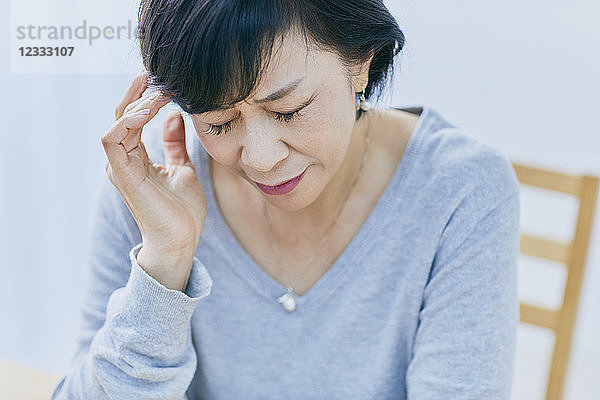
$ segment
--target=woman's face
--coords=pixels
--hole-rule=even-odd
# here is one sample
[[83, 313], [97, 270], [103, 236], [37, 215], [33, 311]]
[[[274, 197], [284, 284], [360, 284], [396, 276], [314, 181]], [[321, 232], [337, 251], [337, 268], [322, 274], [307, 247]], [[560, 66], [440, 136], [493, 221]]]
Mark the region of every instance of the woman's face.
[[[334, 54], [313, 49], [307, 50], [303, 36], [289, 33], [283, 40], [281, 47], [275, 46], [271, 60], [255, 90], [254, 95], [237, 104], [234, 108], [197, 114], [191, 116], [199, 138], [206, 150], [215, 161], [246, 180], [271, 203], [280, 208], [291, 210], [304, 208], [314, 201], [329, 183], [343, 161], [349, 146], [355, 122], [354, 90], [359, 91], [366, 85], [349, 78], [346, 70]], [[269, 194], [262, 191], [256, 183], [267, 185], [276, 185], [304, 173], [303, 178], [293, 190], [285, 194]]]

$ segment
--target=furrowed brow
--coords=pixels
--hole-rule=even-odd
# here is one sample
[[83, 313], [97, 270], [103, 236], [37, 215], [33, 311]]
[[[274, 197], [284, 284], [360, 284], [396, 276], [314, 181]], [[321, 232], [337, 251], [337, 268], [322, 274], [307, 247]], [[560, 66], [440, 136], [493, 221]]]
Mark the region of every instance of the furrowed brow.
[[264, 98], [255, 100], [254, 102], [259, 104], [272, 101], [277, 100], [285, 96], [295, 89], [306, 77], [301, 77], [287, 84]]
[[[259, 99], [253, 101], [253, 103], [258, 104], [274, 101], [280, 99], [284, 97], [293, 91], [298, 85], [304, 81], [305, 77], [301, 77], [291, 82], [280, 88], [274, 92], [263, 98]], [[229, 110], [234, 107], [221, 106], [208, 111], [213, 112], [225, 111]]]

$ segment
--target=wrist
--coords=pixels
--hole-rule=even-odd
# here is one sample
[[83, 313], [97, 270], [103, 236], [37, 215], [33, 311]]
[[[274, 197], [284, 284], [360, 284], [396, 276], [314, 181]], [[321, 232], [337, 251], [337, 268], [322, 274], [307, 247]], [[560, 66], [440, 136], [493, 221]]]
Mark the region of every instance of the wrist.
[[184, 291], [193, 265], [194, 252], [188, 251], [167, 251], [143, 245], [138, 253], [136, 258], [139, 265], [145, 272], [161, 284], [169, 289]]

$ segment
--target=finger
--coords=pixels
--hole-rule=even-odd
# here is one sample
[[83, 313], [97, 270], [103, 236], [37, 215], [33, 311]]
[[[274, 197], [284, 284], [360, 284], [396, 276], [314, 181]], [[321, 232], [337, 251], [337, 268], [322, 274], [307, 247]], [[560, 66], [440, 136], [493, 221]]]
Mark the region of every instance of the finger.
[[[141, 97], [136, 100], [135, 100], [127, 105], [123, 113], [124, 114], [129, 112], [134, 108], [141, 102], [145, 100], [146, 97], [144, 96], [139, 96]], [[149, 93], [148, 95], [150, 95]]]
[[147, 72], [142, 72], [135, 77], [132, 82], [130, 86], [119, 103], [116, 108], [115, 115], [116, 119], [120, 118], [124, 113], [128, 105], [132, 102], [140, 98], [147, 87], [148, 77]]
[[129, 159], [130, 161], [136, 158], [142, 160], [143, 162], [144, 167], [147, 167], [149, 163], [149, 157], [143, 141], [140, 141], [138, 145], [132, 150], [128, 153]]
[[145, 94], [139, 99], [134, 102], [127, 110], [124, 115], [137, 112], [139, 110], [147, 108], [151, 108], [154, 114], [161, 108], [169, 102], [170, 102], [170, 98], [162, 93], [160, 90], [155, 90], [155, 91]]
[[123, 97], [117, 106], [115, 112], [115, 119], [119, 119], [123, 115], [125, 111], [127, 106], [134, 101], [140, 98], [147, 87], [148, 73], [144, 71], [136, 76], [133, 80], [130, 86], [125, 93]]
[[101, 140], [107, 156], [108, 160], [111, 165], [112, 169], [118, 171], [127, 165], [129, 160], [127, 151], [122, 142], [127, 136], [130, 130], [140, 130], [149, 119], [151, 115], [151, 109], [146, 109], [133, 113], [124, 115], [115, 122], [103, 136]]
[[154, 90], [156, 91], [149, 92], [142, 96], [139, 96], [139, 98], [129, 103], [125, 108], [124, 113], [127, 113], [138, 105], [140, 102], [145, 101], [145, 99], [153, 96], [158, 94], [159, 90]]
[[179, 111], [170, 114], [164, 124], [163, 131], [163, 144], [165, 155], [165, 165], [192, 165], [191, 161], [187, 152], [185, 140], [185, 127], [183, 118]]
[[[134, 114], [144, 109], [150, 109], [150, 119], [154, 117], [159, 110], [170, 101], [170, 100], [159, 91], [143, 96], [135, 106], [124, 114], [125, 115]], [[142, 129], [135, 129], [131, 128], [123, 141], [122, 141], [126, 151], [129, 152], [137, 146], [141, 139]]]

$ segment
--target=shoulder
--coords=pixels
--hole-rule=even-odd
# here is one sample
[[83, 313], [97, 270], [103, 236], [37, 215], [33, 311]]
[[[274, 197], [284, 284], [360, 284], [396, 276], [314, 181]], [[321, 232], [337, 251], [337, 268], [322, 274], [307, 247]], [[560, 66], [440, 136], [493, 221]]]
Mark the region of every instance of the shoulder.
[[512, 166], [512, 162], [504, 152], [484, 142], [472, 134], [448, 123], [435, 111], [429, 109], [429, 118], [433, 120], [423, 130], [421, 139], [417, 170], [424, 180], [439, 189], [444, 197], [455, 197], [459, 200], [468, 197], [487, 202], [495, 202], [519, 192], [519, 182]]

